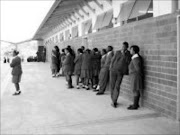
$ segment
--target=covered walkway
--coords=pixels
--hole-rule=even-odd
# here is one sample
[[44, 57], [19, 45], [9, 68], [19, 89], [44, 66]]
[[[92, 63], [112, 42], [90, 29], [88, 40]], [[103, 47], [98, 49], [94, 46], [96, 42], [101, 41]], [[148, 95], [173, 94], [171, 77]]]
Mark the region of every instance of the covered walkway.
[[[125, 108], [131, 103], [129, 101], [120, 96], [118, 102], [120, 103], [119, 107], [115, 109], [110, 106], [111, 102], [109, 92], [102, 96], [96, 96], [92, 90], [87, 91], [83, 89], [66, 89], [65, 79], [62, 77], [56, 78], [52, 78], [49, 67], [50, 67], [48, 63], [23, 63], [23, 69], [24, 73], [22, 79], [21, 87], [22, 93], [20, 96], [11, 96], [14, 91], [14, 87], [11, 83], [10, 77], [5, 79], [9, 82], [4, 86], [5, 91], [1, 97], [1, 134], [45, 134], [173, 134], [179, 134], [179, 123], [172, 120], [164, 117], [153, 111], [143, 107], [136, 111], [130, 111]], [[10, 76], [10, 74], [6, 75]]]

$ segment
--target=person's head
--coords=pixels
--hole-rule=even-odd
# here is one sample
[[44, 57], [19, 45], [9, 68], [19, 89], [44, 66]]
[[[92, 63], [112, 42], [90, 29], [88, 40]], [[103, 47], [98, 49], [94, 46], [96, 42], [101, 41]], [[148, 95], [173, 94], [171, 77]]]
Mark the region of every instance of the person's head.
[[65, 53], [65, 49], [63, 47], [62, 52]]
[[54, 46], [54, 48], [58, 53], [59, 51], [59, 47], [58, 46]]
[[83, 47], [82, 45], [81, 48], [84, 52], [85, 48], [84, 45]]
[[129, 46], [128, 42], [123, 42], [122, 49], [124, 51], [126, 51], [127, 50]]
[[91, 50], [90, 49], [86, 49], [86, 51], [89, 55], [91, 52]]
[[70, 44], [69, 46], [68, 44], [67, 48], [71, 48]]
[[113, 51], [113, 47], [112, 46], [108, 46], [107, 48], [107, 52]]
[[80, 47], [77, 51], [78, 54], [83, 53], [83, 51]]
[[131, 55], [138, 54], [139, 54], [140, 49], [139, 48], [137, 45], [133, 45], [130, 47], [130, 51]]
[[70, 48], [66, 48], [65, 51], [66, 55], [68, 53], [72, 54], [72, 49]]
[[94, 53], [95, 52], [98, 52], [98, 48], [93, 48]]
[[106, 49], [102, 49], [101, 54], [101, 55], [105, 55], [107, 53]]
[[13, 56], [16, 56], [20, 53], [16, 50], [13, 51]]

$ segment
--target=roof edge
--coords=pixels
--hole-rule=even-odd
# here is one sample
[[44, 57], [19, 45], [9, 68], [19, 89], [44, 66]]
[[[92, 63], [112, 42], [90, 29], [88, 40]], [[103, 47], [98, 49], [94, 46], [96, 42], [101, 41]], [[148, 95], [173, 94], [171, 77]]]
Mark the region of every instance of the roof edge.
[[37, 39], [35, 38], [40, 29], [41, 29], [51, 15], [55, 9], [59, 4], [62, 0], [55, 0], [54, 4], [52, 6], [45, 17], [40, 25], [34, 35], [32, 39]]

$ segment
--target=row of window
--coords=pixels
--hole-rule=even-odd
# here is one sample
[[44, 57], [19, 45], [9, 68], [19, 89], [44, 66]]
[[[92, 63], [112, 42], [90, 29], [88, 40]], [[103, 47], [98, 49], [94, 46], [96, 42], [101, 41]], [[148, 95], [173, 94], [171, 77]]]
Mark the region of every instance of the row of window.
[[[134, 21], [141, 20], [146, 18], [153, 17], [153, 4], [152, 0], [130, 0], [122, 4], [121, 5], [121, 9], [119, 14], [116, 20], [117, 22], [115, 23], [119, 23], [120, 22], [123, 26], [125, 23], [129, 23]], [[98, 31], [113, 27], [112, 18], [113, 20], [113, 9], [110, 10], [101, 14], [97, 16], [94, 26], [92, 26], [92, 19], [90, 19], [82, 23], [82, 35], [84, 35], [90, 33], [94, 30]], [[66, 30], [64, 36], [64, 33], [60, 33], [59, 36], [57, 35], [54, 37], [50, 38], [47, 42], [61, 42], [65, 40], [69, 40], [70, 38], [74, 38], [79, 36], [79, 34], [78, 25], [72, 28], [72, 33], [70, 33], [70, 30]]]

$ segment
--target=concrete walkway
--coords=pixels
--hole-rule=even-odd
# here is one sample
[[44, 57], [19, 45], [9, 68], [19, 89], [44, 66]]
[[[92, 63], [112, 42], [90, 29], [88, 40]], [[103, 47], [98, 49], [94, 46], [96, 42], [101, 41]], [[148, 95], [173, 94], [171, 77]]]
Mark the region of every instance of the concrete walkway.
[[179, 123], [167, 118], [161, 116], [155, 112], [146, 108], [140, 108], [139, 110], [133, 111], [127, 110], [126, 108], [130, 103], [129, 101], [121, 97], [119, 99], [120, 106], [115, 109], [110, 106], [111, 101], [109, 93], [102, 96], [96, 96], [92, 90], [87, 91], [83, 89], [67, 89], [66, 86], [64, 77], [52, 78], [50, 73], [49, 64], [45, 63], [27, 63], [23, 65], [23, 69], [24, 73], [22, 79], [21, 87], [22, 93], [20, 96], [11, 96], [14, 91], [14, 86], [12, 85], [10, 79], [7, 85], [6, 90], [1, 98], [1, 134], [16, 134], [20, 135], [21, 134], [25, 135], [32, 134], [94, 134], [164, 134], [179, 134]]

